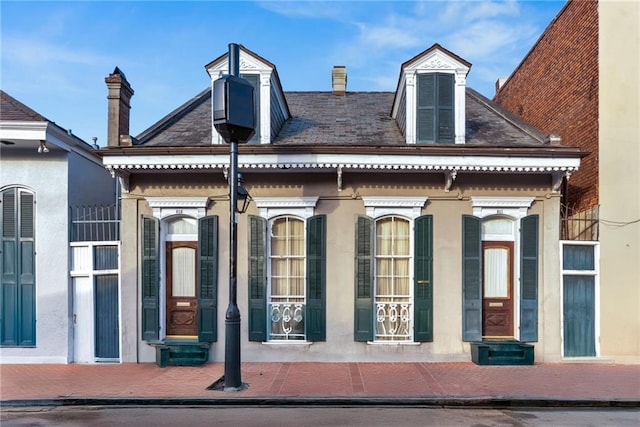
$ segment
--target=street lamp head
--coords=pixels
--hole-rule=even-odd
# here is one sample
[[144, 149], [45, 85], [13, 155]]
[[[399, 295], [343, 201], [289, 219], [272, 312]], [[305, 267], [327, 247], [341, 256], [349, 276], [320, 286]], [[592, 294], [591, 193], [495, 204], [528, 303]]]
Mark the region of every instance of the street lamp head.
[[242, 174], [238, 174], [237, 200], [236, 211], [241, 214], [245, 213], [249, 206], [252, 199], [247, 189], [244, 187]]

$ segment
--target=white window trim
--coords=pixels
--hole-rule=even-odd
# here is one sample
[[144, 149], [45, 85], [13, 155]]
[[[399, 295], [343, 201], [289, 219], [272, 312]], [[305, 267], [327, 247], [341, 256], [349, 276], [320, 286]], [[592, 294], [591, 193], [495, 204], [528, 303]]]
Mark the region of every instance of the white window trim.
[[480, 218], [495, 215], [506, 215], [518, 220], [527, 216], [528, 210], [534, 201], [534, 197], [502, 197], [472, 196], [471, 199], [473, 210], [473, 215]]
[[178, 215], [189, 216], [198, 219], [203, 217], [206, 215], [206, 211], [209, 201], [209, 197], [146, 197], [147, 202], [153, 211], [153, 216], [159, 219], [165, 218], [169, 216]]
[[[600, 348], [600, 268], [600, 243], [595, 241], [573, 241], [561, 240], [559, 243], [559, 257], [561, 274], [559, 299], [560, 303], [560, 335], [561, 343], [560, 347], [562, 359], [566, 361], [577, 360], [583, 361], [586, 360], [597, 360], [602, 359]], [[571, 275], [594, 276], [594, 312], [595, 356], [590, 356], [578, 357], [574, 356], [566, 357], [564, 354], [564, 275]], [[594, 246], [594, 270], [565, 270], [563, 267], [563, 249], [564, 245], [589, 246]]]
[[375, 218], [387, 215], [394, 215], [403, 216], [413, 221], [413, 220], [421, 215], [422, 208], [426, 203], [429, 198], [424, 196], [412, 197], [378, 196], [376, 197], [362, 196], [363, 203], [365, 207], [367, 216]]
[[314, 215], [315, 207], [319, 197], [253, 197], [252, 199], [260, 211], [260, 216], [268, 220], [274, 217], [282, 215], [288, 215], [297, 216], [304, 219], [307, 219]]

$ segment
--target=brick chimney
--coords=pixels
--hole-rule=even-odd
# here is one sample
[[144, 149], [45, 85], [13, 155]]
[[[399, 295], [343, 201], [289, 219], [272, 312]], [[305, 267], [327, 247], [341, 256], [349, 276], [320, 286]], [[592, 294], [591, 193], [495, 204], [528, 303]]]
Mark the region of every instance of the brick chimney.
[[129, 134], [130, 114], [130, 100], [134, 92], [122, 71], [117, 66], [113, 72], [105, 80], [108, 90], [108, 126], [107, 147], [132, 146], [132, 139]]
[[347, 72], [345, 66], [334, 66], [332, 72], [332, 91], [334, 95], [345, 95], [346, 91], [347, 79]]

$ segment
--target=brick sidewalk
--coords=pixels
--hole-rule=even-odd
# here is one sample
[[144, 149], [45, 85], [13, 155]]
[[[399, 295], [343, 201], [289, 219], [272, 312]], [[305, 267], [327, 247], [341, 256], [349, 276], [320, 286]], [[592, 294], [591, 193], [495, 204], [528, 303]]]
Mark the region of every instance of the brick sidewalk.
[[221, 363], [208, 364], [200, 367], [174, 367], [160, 368], [154, 364], [38, 365], [0, 365], [0, 400], [7, 401], [38, 399], [101, 398], [129, 399], [134, 398], [179, 399], [292, 398], [327, 399], [342, 398], [361, 399], [374, 398], [391, 399], [414, 398], [471, 399], [540, 399], [563, 401], [619, 401], [640, 402], [640, 365], [578, 364], [542, 364], [531, 366], [479, 366], [470, 363], [244, 363], [241, 370], [243, 382], [248, 384], [248, 388], [239, 392], [225, 392], [206, 389], [223, 375], [225, 366]]

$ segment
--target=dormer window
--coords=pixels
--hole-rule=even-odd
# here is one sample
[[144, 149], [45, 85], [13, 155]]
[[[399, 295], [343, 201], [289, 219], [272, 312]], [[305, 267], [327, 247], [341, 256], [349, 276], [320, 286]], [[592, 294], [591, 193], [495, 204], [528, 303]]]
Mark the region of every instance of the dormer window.
[[[254, 136], [247, 142], [253, 144], [270, 144], [275, 138], [286, 120], [291, 117], [275, 66], [270, 62], [240, 45], [240, 76], [249, 81], [254, 88], [255, 99], [256, 127]], [[212, 83], [223, 75], [228, 73], [228, 55], [224, 54], [205, 66]], [[212, 118], [212, 144], [224, 144], [223, 140], [214, 127]]]
[[454, 143], [455, 138], [454, 95], [454, 75], [450, 73], [426, 73], [417, 75], [417, 118], [416, 122], [417, 132], [416, 143]]
[[402, 64], [400, 78], [393, 105], [392, 114], [405, 138], [406, 144], [465, 144], [465, 99], [466, 77], [471, 64], [435, 43], [433, 46], [410, 60]]

